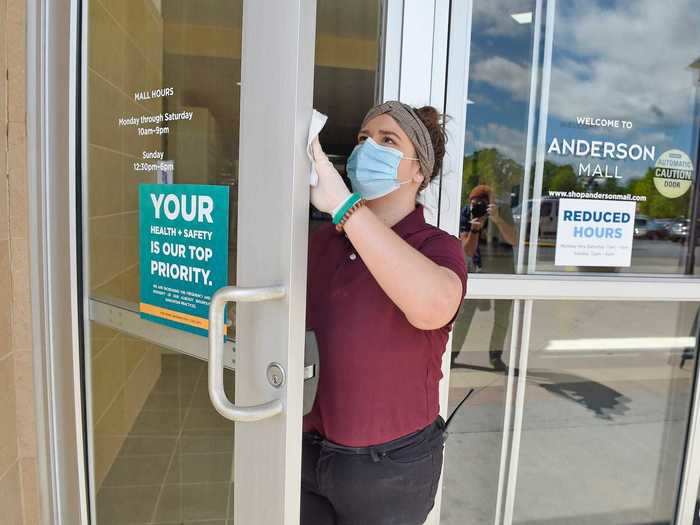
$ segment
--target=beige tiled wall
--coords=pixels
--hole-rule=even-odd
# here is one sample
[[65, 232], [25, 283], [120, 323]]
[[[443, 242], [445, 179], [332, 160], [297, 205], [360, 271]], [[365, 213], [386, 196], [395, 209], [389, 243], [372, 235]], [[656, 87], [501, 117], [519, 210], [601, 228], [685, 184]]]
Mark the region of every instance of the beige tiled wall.
[[[117, 118], [147, 114], [155, 115], [163, 111], [162, 98], [136, 102], [134, 92], [161, 87], [163, 64], [163, 25], [160, 13], [152, 0], [91, 0], [89, 4], [88, 89], [88, 195], [90, 248], [89, 257], [91, 294], [106, 300], [118, 299], [138, 303], [138, 183], [156, 181], [153, 173], [141, 175], [132, 168], [133, 162], [140, 160], [142, 151], [164, 150], [159, 136], [139, 137], [134, 127], [118, 127]], [[161, 373], [161, 353], [155, 346], [92, 322], [90, 347], [92, 388], [90, 393], [93, 425], [93, 452], [95, 487], [99, 489], [142, 408], [144, 402]]]
[[139, 137], [134, 127], [117, 125], [118, 118], [146, 114], [156, 115], [163, 110], [161, 97], [139, 102], [134, 99], [134, 92], [160, 87], [162, 83], [163, 57], [163, 19], [151, 0], [93, 0], [89, 3], [88, 88], [88, 181], [90, 256], [90, 285], [93, 293], [105, 299], [118, 298], [136, 303], [138, 299], [138, 238], [137, 233], [138, 211], [137, 190], [139, 182], [156, 182], [153, 172], [136, 172], [132, 167], [133, 162], [141, 160], [141, 151], [164, 150], [160, 136]]
[[25, 51], [25, 0], [0, 0], [0, 147], [0, 289], [4, 295], [0, 307], [0, 521], [6, 525], [35, 524], [39, 522], [38, 498], [36, 480], [36, 444], [32, 379], [32, 367], [29, 277], [28, 273], [26, 140]]
[[92, 373], [92, 387], [91, 391], [94, 432], [94, 447], [93, 451], [95, 487], [99, 490], [133, 425], [142, 410], [145, 401], [161, 373], [161, 351], [156, 346], [92, 322], [91, 326], [92, 338], [91, 351]]

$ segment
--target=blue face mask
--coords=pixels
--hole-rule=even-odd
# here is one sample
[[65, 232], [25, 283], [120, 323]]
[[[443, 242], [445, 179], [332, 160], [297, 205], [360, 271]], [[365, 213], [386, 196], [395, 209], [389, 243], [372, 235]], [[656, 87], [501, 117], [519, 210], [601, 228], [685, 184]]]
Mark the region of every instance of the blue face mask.
[[411, 181], [398, 182], [398, 167], [401, 159], [419, 160], [415, 158], [404, 157], [402, 152], [394, 148], [379, 145], [372, 138], [368, 137], [360, 144], [356, 146], [347, 161], [347, 173], [352, 185], [353, 191], [358, 192], [364, 198], [368, 200], [382, 197], [397, 189], [403, 184], [409, 183]]

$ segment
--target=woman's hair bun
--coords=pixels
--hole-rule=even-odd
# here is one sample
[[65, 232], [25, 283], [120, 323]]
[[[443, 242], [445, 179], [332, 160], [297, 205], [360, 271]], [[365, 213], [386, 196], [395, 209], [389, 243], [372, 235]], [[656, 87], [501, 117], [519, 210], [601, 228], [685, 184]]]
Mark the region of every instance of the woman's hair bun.
[[420, 189], [425, 187], [441, 172], [447, 139], [444, 127], [446, 120], [446, 116], [440, 114], [434, 106], [424, 106], [414, 109], [416, 113], [426, 127], [430, 136], [434, 151], [435, 160], [432, 174], [430, 174], [429, 180], [424, 181]]

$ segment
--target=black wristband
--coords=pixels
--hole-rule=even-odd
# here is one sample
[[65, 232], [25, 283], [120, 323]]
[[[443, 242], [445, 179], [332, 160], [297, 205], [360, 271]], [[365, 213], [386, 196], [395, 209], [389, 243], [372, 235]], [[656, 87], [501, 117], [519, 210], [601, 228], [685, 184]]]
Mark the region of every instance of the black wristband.
[[476, 234], [480, 233], [480, 231], [482, 230], [478, 229], [471, 228], [469, 231], [469, 233], [476, 233]]

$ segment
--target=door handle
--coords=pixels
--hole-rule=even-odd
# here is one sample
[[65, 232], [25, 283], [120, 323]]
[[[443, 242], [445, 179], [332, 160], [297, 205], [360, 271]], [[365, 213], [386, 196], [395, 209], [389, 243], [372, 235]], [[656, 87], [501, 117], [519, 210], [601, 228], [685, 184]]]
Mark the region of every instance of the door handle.
[[208, 379], [208, 387], [210, 399], [217, 412], [229, 420], [245, 422], [256, 421], [272, 417], [282, 412], [282, 402], [278, 399], [257, 405], [243, 407], [237, 406], [229, 400], [224, 390], [223, 375], [224, 310], [227, 302], [258, 302], [283, 298], [286, 294], [286, 288], [282, 285], [266, 287], [244, 287], [230, 286], [221, 288], [213, 295], [209, 308], [208, 344], [209, 348]]

